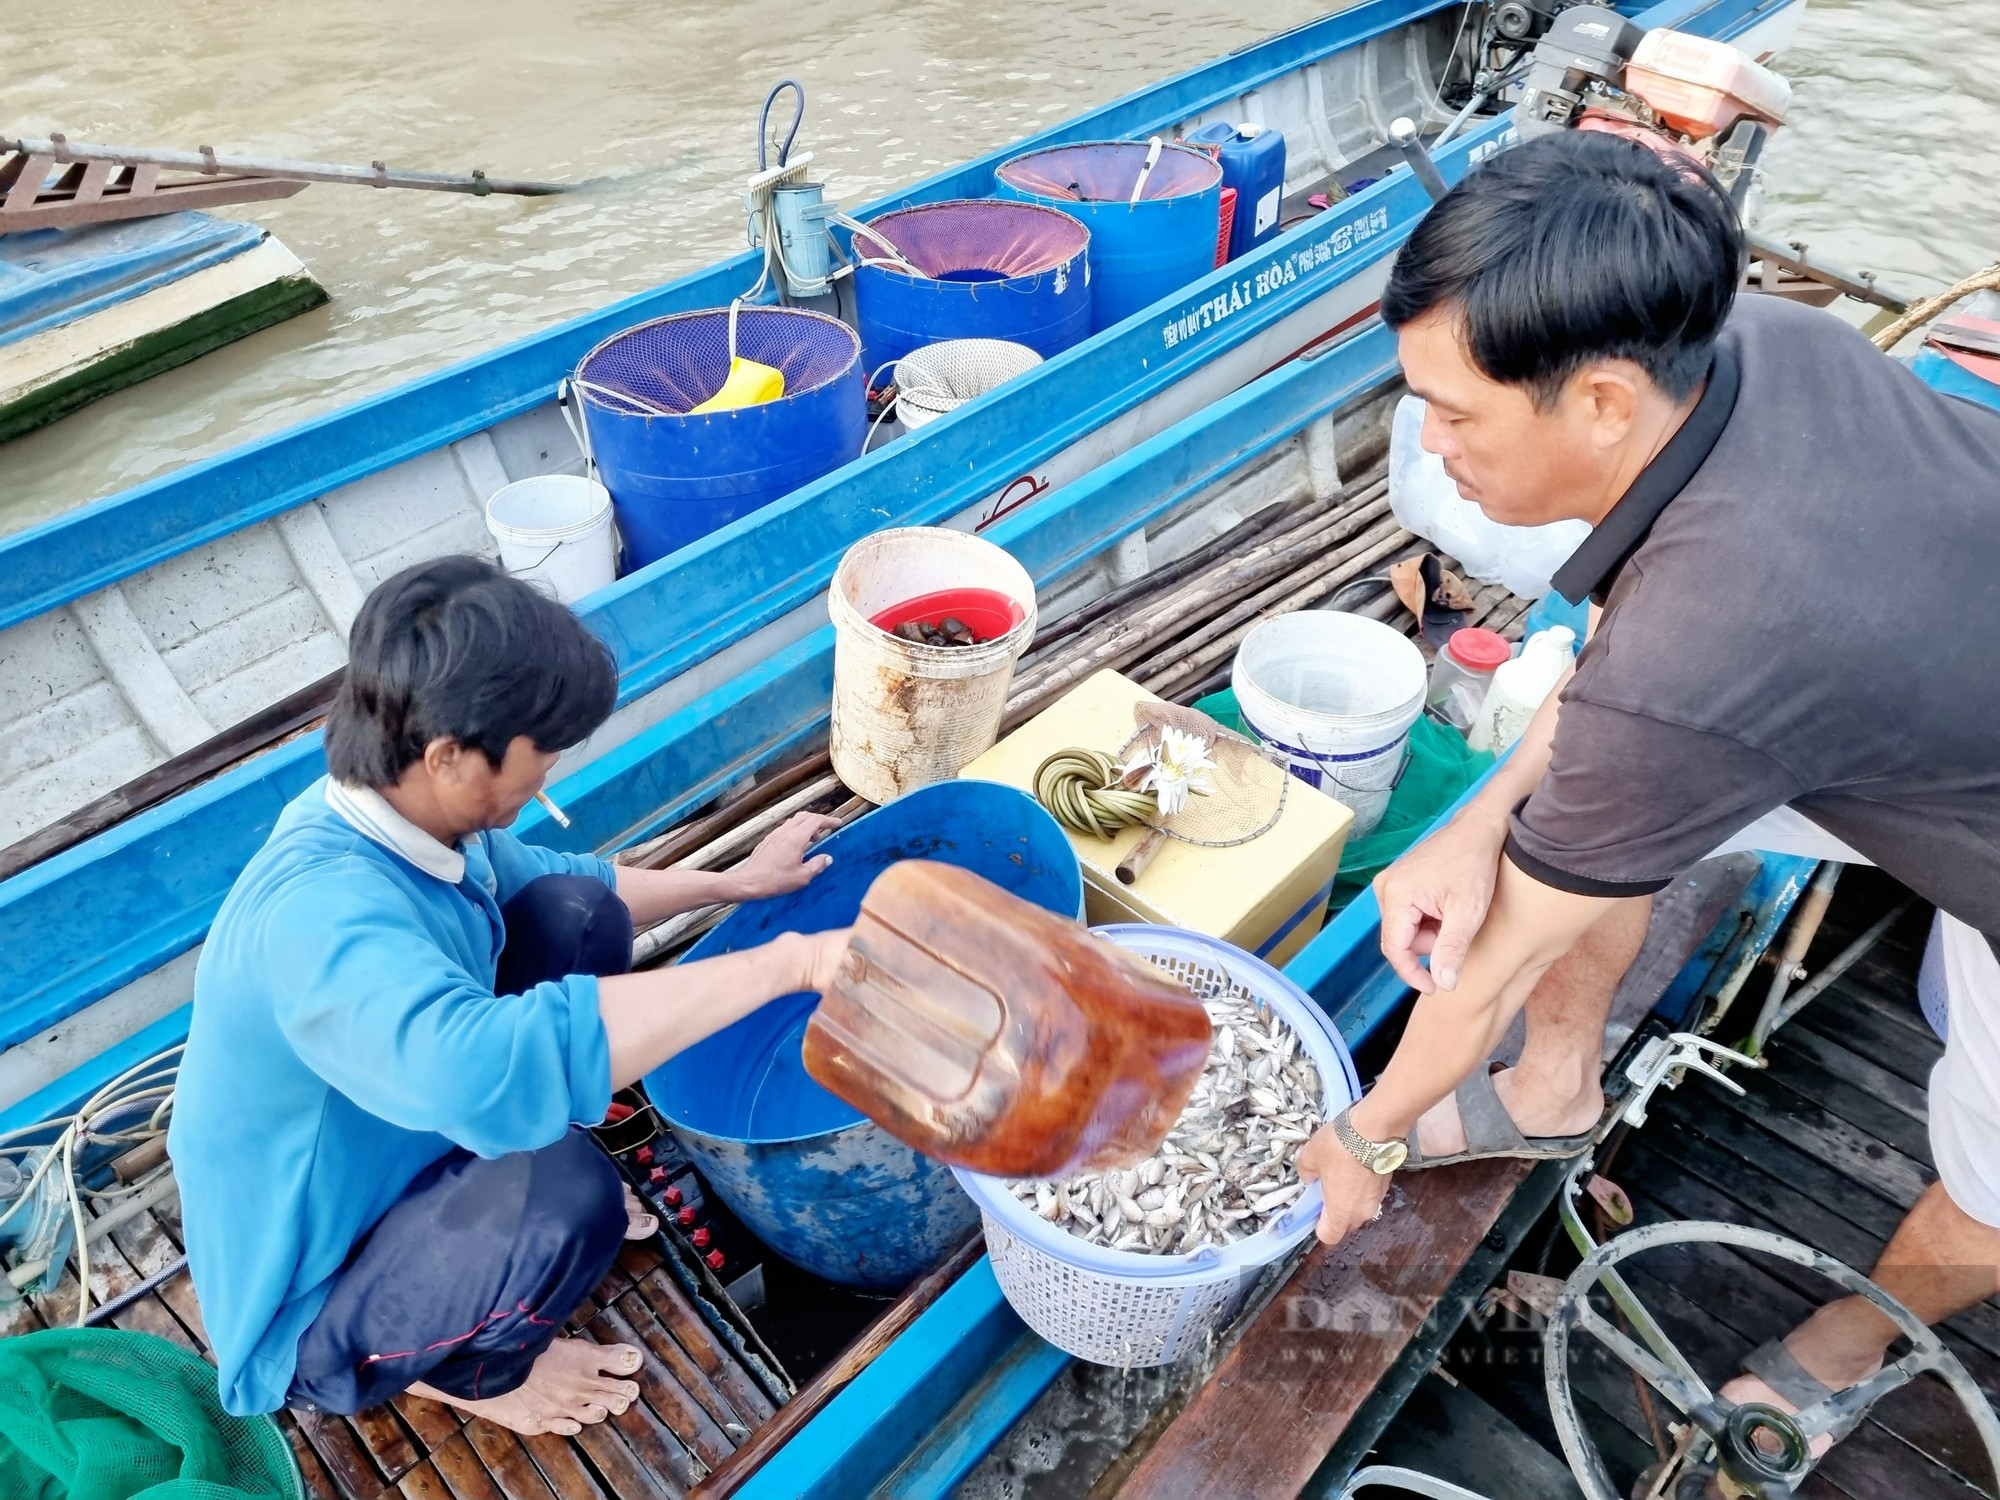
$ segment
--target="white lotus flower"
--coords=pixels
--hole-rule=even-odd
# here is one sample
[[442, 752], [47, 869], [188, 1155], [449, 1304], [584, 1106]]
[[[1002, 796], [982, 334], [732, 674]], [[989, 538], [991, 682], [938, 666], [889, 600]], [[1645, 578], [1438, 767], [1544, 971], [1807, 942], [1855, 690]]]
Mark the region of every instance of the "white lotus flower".
[[1205, 794], [1211, 789], [1195, 780], [1200, 771], [1216, 768], [1207, 741], [1197, 735], [1171, 727], [1162, 727], [1156, 744], [1143, 745], [1129, 762], [1117, 768], [1129, 782], [1136, 774], [1138, 790], [1154, 792], [1162, 816], [1171, 817], [1185, 809], [1190, 793]]

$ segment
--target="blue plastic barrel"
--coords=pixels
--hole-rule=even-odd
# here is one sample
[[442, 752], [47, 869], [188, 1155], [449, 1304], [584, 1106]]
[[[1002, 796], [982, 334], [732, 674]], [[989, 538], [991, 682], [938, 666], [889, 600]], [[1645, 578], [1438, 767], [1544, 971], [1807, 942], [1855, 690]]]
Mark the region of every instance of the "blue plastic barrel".
[[1164, 146], [1154, 167], [1139, 186], [1150, 147], [1146, 142], [1094, 142], [1047, 148], [1010, 160], [995, 171], [1000, 196], [1054, 206], [1080, 220], [1089, 231], [1093, 329], [1105, 329], [1187, 286], [1214, 268], [1220, 217], [1222, 169], [1206, 152], [1179, 145]]
[[[856, 233], [853, 249], [861, 261], [854, 274], [857, 321], [870, 374], [926, 344], [969, 338], [1000, 339], [1024, 345], [1047, 359], [1091, 333], [1091, 300], [1087, 254], [1090, 235], [1079, 221], [1065, 212], [1026, 202], [958, 199], [894, 212], [869, 221], [869, 233]], [[896, 260], [914, 267], [917, 275], [899, 267]]]
[[[933, 1265], [977, 1224], [977, 1212], [944, 1166], [912, 1150], [814, 1082], [803, 1069], [802, 1038], [817, 996], [800, 993], [777, 1000], [669, 1061], [645, 1079], [645, 1089], [720, 1199], [776, 1254], [832, 1282], [866, 1288], [897, 1289]], [[1080, 917], [1083, 895], [1081, 868], [1062, 829], [1030, 796], [996, 783], [954, 780], [915, 791], [831, 835], [818, 849], [832, 856], [832, 866], [801, 892], [741, 905], [688, 953], [687, 962], [760, 944], [785, 931], [816, 932], [853, 923], [872, 879], [892, 863], [915, 857], [957, 864], [1048, 910]]]
[[572, 379], [599, 477], [611, 493], [628, 569], [645, 566], [811, 482], [860, 455], [866, 434], [866, 400], [858, 336], [839, 320], [801, 309], [745, 306], [738, 312], [735, 353], [781, 370], [786, 394], [769, 403], [702, 414], [690, 412], [721, 389], [730, 367], [729, 311], [718, 309], [677, 314], [642, 324], [606, 339], [585, 356]]

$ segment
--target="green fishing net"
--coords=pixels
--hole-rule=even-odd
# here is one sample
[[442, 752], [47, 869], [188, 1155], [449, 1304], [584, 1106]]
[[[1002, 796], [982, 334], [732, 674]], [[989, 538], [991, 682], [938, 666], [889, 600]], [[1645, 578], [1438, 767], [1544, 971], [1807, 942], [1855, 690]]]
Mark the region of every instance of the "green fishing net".
[[0, 1495], [9, 1500], [302, 1500], [302, 1487], [286, 1442], [271, 1418], [240, 1419], [223, 1411], [213, 1368], [197, 1356], [151, 1334], [103, 1328], [50, 1330], [0, 1340]]
[[[1396, 859], [1495, 762], [1493, 753], [1469, 749], [1460, 733], [1424, 715], [1412, 727], [1409, 739], [1409, 758], [1380, 822], [1368, 835], [1346, 843], [1328, 911], [1338, 913], [1367, 887], [1375, 875]], [[1200, 699], [1194, 707], [1235, 731], [1255, 736], [1241, 718], [1232, 689]]]

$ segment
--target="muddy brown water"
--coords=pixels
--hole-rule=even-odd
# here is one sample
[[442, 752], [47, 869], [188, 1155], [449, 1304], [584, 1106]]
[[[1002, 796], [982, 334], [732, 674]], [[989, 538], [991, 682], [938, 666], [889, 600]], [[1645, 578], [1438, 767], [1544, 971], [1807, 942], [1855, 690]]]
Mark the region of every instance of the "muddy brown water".
[[[802, 138], [847, 206], [1332, 8], [1315, 0], [1272, 0], [1254, 7], [1171, 5], [1162, 0], [916, 0], [912, 3], [587, 0], [556, 6], [522, 0], [236, 4], [223, 0], [35, 0], [0, 8], [0, 132], [301, 156], [606, 183], [586, 193], [537, 201], [315, 186], [288, 202], [236, 211], [270, 227], [329, 288], [332, 303], [0, 448], [0, 533], [18, 528], [700, 267], [741, 246], [740, 181], [751, 165], [755, 111], [771, 81], [789, 73], [806, 84], [811, 102]], [[2000, 6], [1933, 0], [1811, 0], [1796, 44], [1779, 62], [1796, 85], [1794, 120], [1772, 145], [1765, 227], [1915, 290], [1932, 290], [2000, 256], [2000, 200], [1985, 179], [2000, 126]]]

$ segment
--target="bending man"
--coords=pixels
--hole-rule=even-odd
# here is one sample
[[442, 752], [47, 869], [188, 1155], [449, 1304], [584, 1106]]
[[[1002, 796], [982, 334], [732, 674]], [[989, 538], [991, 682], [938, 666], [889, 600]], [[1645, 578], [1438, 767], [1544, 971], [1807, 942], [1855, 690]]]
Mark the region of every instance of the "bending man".
[[[1595, 627], [1572, 677], [1472, 804], [1378, 880], [1385, 953], [1419, 994], [1405, 1037], [1372, 1092], [1309, 1144], [1300, 1165], [1326, 1184], [1321, 1238], [1336, 1242], [1378, 1212], [1391, 1170], [1480, 1157], [1577, 1155], [1600, 1115], [1600, 1042], [1612, 993], [1643, 938], [1650, 896], [1719, 847], [1773, 848], [1877, 863], [1957, 920], [1950, 1042], [1932, 1082], [1930, 1132], [1940, 1175], [1886, 1249], [1876, 1279], [1931, 1322], [1994, 1293], [2000, 1258], [2000, 971], [1988, 946], [2000, 925], [2000, 705], [1970, 652], [2000, 620], [1999, 414], [1936, 393], [1831, 315], [1768, 297], [1735, 298], [1745, 247], [1732, 209], [1706, 176], [1609, 136], [1573, 132], [1528, 143], [1479, 167], [1428, 215], [1401, 253], [1382, 301], [1411, 388], [1429, 401], [1423, 441], [1490, 519], [1519, 525], [1582, 517], [1595, 529], [1555, 577], [1560, 593], [1594, 603]], [[1797, 1404], [1875, 1368], [1893, 1332], [1865, 1303], [1841, 1302], [1751, 1362], [1762, 1378], [1729, 1391]], [[1489, 1077], [1488, 1056], [1525, 1003], [1528, 1035], [1519, 1067]]]

